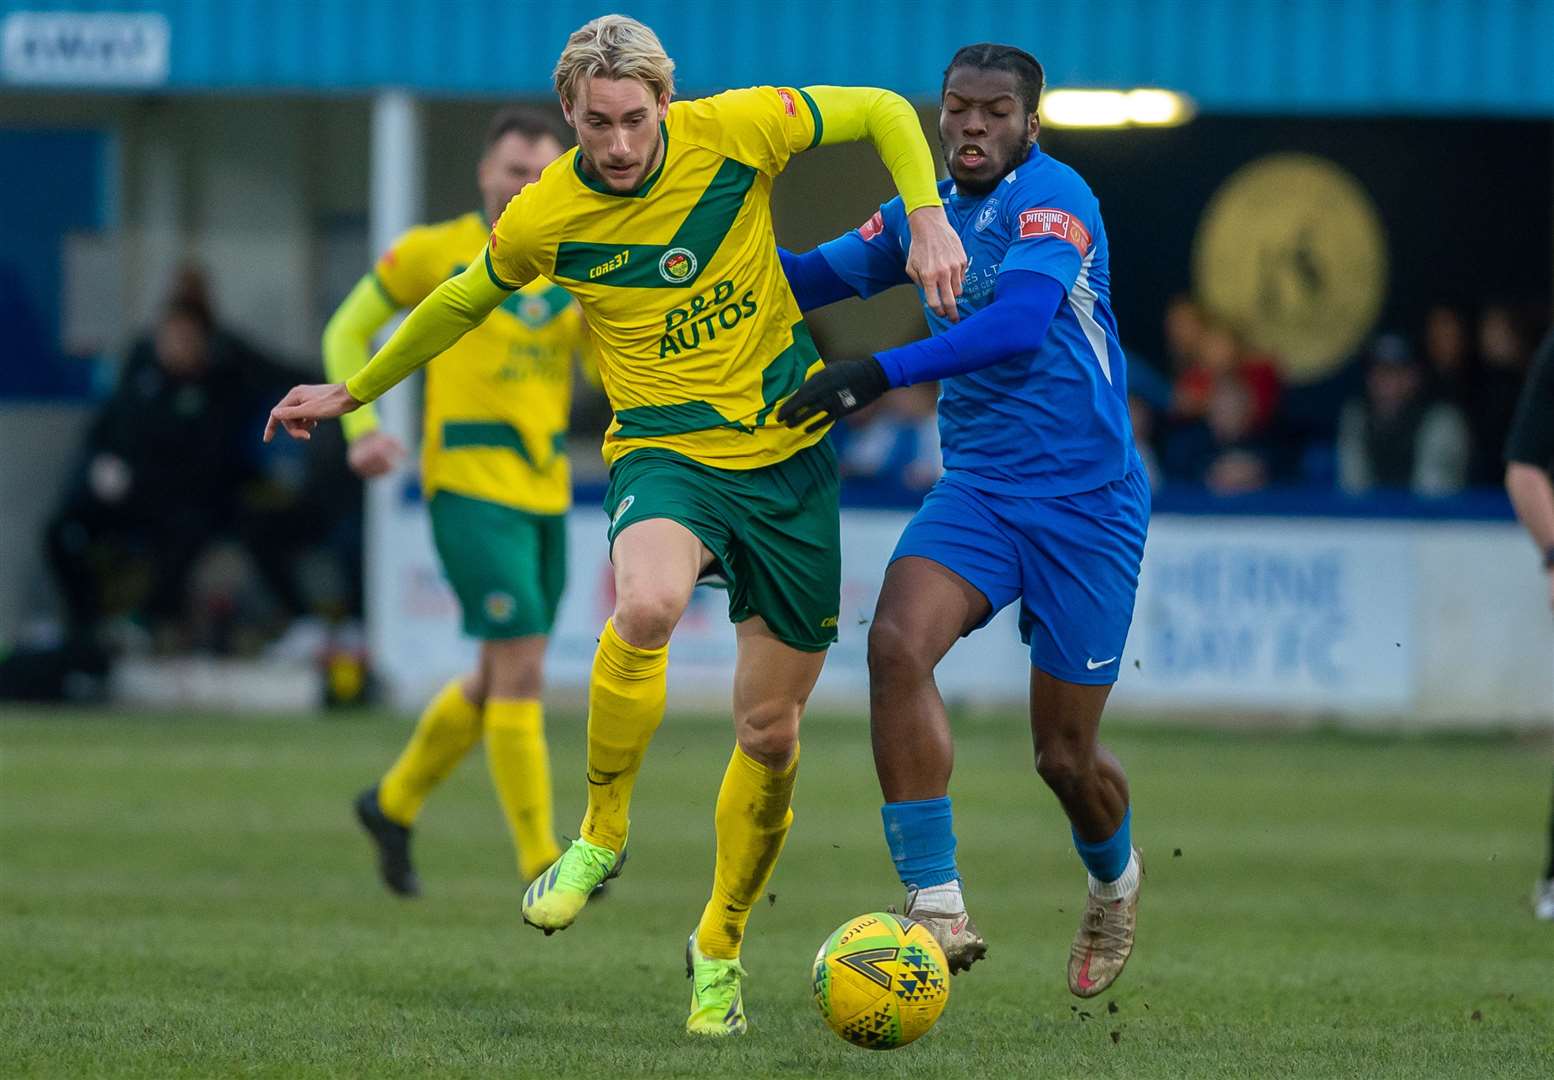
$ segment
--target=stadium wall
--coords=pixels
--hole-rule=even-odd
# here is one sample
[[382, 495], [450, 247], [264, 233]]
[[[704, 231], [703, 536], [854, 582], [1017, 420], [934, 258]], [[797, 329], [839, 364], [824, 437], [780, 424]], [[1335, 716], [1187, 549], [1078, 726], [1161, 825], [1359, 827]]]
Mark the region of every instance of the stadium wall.
[[935, 97], [947, 50], [964, 43], [1001, 39], [1028, 47], [1045, 62], [1051, 85], [1162, 86], [1191, 94], [1207, 110], [1245, 113], [1554, 115], [1554, 0], [1345, 0], [1341, 3], [1203, 0], [967, 0], [952, 5], [919, 0], [791, 0], [779, 5], [698, 0], [620, 0], [607, 6], [582, 0], [247, 0], [241, 3], [177, 0], [0, 0], [0, 79], [23, 85], [84, 85], [120, 90], [366, 91], [391, 86], [431, 94], [543, 94], [559, 47], [571, 30], [606, 9], [633, 15], [655, 27], [679, 65], [678, 80], [686, 93], [698, 94], [747, 83], [752, 77], [803, 84], [842, 81], [887, 86], [921, 99]]
[[24, 628], [30, 611], [48, 608], [51, 599], [42, 559], [42, 536], [60, 481], [77, 453], [77, 445], [89, 421], [89, 412], [76, 405], [44, 402], [0, 403], [0, 482], [0, 560], [0, 642]]
[[[114, 178], [118, 202], [116, 218], [104, 234], [104, 252], [116, 289], [106, 297], [97, 278], [82, 281], [97, 304], [110, 303], [120, 335], [104, 343], [110, 352], [156, 315], [174, 268], [188, 258], [204, 263], [210, 271], [222, 317], [261, 344], [294, 356], [316, 349], [321, 319], [313, 293], [316, 223], [342, 202], [353, 203], [359, 219], [365, 207], [365, 107], [256, 98], [232, 102], [216, 98], [133, 101], [77, 95], [44, 97], [0, 95], [0, 127], [15, 130], [100, 131], [120, 146]], [[341, 172], [358, 186], [354, 197], [335, 194]], [[28, 162], [16, 161], [6, 166], [27, 169]]]
[[[1515, 524], [1159, 515], [1152, 526], [1133, 631], [1121, 664], [1115, 706], [1142, 717], [1210, 719], [1247, 726], [1328, 720], [1354, 727], [1428, 728], [1541, 727], [1554, 723], [1554, 634], [1531, 549]], [[457, 609], [440, 576], [420, 503], [405, 498], [392, 518], [394, 564], [377, 667], [398, 706], [411, 711], [473, 658], [469, 645], [459, 639]], [[840, 642], [833, 648], [814, 698], [817, 707], [858, 709], [866, 701], [866, 631], [888, 557], [908, 515], [902, 511], [851, 511], [843, 514], [844, 571]], [[585, 688], [598, 629], [614, 605], [603, 518], [585, 507], [570, 522], [570, 584], [551, 648], [549, 682], [556, 695], [579, 697]], [[952, 704], [969, 707], [1019, 707], [1026, 699], [1029, 661], [1008, 608], [989, 627], [954, 648], [938, 672], [941, 689]], [[701, 588], [677, 631], [672, 649], [671, 697], [678, 704], [720, 707], [728, 701], [735, 645], [721, 592]]]

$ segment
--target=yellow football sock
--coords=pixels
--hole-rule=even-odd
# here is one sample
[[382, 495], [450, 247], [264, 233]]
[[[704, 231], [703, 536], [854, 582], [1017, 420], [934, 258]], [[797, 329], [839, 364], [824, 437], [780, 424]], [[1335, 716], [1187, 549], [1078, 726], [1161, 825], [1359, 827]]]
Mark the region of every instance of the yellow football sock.
[[520, 874], [525, 881], [535, 878], [561, 855], [553, 830], [552, 795], [549, 761], [543, 726], [543, 705], [536, 699], [489, 699], [486, 703], [484, 723], [487, 762], [515, 844]]
[[697, 930], [697, 945], [706, 956], [736, 960], [752, 906], [761, 895], [778, 859], [793, 819], [791, 803], [796, 776], [798, 753], [785, 770], [779, 773], [754, 760], [736, 745], [719, 793], [716, 811], [716, 854], [714, 888]]
[[629, 802], [645, 751], [664, 714], [667, 682], [667, 646], [655, 649], [640, 649], [623, 640], [608, 620], [602, 631], [592, 671], [589, 696], [587, 777], [588, 783], [588, 807], [580, 829], [583, 840], [620, 852], [627, 839]]
[[465, 697], [459, 679], [446, 685], [431, 701], [421, 715], [410, 740], [396, 761], [380, 782], [378, 798], [380, 809], [387, 818], [405, 826], [412, 825], [430, 791], [443, 780], [479, 740], [481, 732], [481, 710]]

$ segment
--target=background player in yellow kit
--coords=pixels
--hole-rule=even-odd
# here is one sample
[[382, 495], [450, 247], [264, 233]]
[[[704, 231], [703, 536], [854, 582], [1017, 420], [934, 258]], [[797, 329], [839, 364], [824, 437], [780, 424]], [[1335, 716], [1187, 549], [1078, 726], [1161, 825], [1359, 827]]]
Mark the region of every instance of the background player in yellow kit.
[[899, 95], [872, 88], [762, 86], [671, 105], [673, 64], [648, 27], [613, 14], [592, 21], [571, 36], [555, 70], [557, 92], [581, 143], [506, 207], [479, 264], [441, 286], [415, 310], [371, 364], [344, 384], [294, 388], [272, 411], [265, 438], [280, 428], [305, 438], [318, 420], [342, 415], [375, 398], [452, 343], [519, 287], [548, 276], [581, 300], [615, 416], [605, 440], [616, 606], [601, 635], [590, 686], [587, 811], [578, 840], [525, 893], [524, 919], [548, 932], [570, 926], [597, 885], [619, 871], [625, 853], [630, 795], [649, 742], [664, 713], [668, 641], [700, 576], [711, 569], [727, 578], [738, 641], [733, 704], [736, 746], [717, 797], [714, 890], [686, 950], [693, 989], [689, 1032], [729, 1036], [746, 1030], [739, 951], [751, 907], [767, 882], [791, 824], [800, 716], [836, 632], [840, 574], [836, 470], [823, 428], [796, 431], [775, 423], [773, 411], [821, 363], [779, 263], [769, 210], [771, 185], [793, 154], [820, 144], [867, 139], [876, 147], [902, 193], [912, 245], [907, 270], [937, 314], [952, 319], [966, 264], [937, 192], [932, 156], [915, 112]]
[[[409, 856], [410, 831], [427, 795], [483, 737], [489, 766], [516, 847], [519, 873], [528, 882], [561, 854], [552, 827], [551, 786], [540, 699], [544, 654], [566, 575], [565, 514], [571, 502], [571, 476], [564, 448], [575, 362], [591, 372], [581, 311], [566, 291], [538, 277], [508, 298], [472, 331], [431, 362], [426, 379], [421, 472], [438, 557], [461, 605], [464, 632], [482, 642], [477, 669], [447, 684], [425, 709], [407, 746], [383, 778], [356, 799], [356, 815], [375, 843], [382, 879], [394, 893], [414, 897], [421, 889]], [[443, 281], [480, 259], [491, 221], [565, 149], [564, 133], [538, 112], [508, 108], [493, 118], [476, 174], [484, 211], [413, 229], [401, 236], [335, 312], [324, 335], [325, 369], [332, 379], [347, 380], [367, 363], [371, 338], [397, 310], [416, 305]], [[393, 470], [405, 451], [397, 439], [381, 430], [370, 404], [344, 418], [351, 467], [365, 479]]]

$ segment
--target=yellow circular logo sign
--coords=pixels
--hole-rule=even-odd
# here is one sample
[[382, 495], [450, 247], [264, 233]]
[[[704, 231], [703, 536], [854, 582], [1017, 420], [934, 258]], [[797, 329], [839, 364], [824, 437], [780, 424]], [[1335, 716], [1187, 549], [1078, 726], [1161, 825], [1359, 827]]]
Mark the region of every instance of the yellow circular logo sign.
[[1194, 292], [1209, 309], [1233, 321], [1256, 348], [1278, 355], [1284, 375], [1298, 383], [1325, 375], [1354, 353], [1375, 327], [1387, 286], [1387, 250], [1381, 222], [1371, 197], [1352, 175], [1328, 159], [1302, 154], [1275, 154], [1256, 160], [1231, 175], [1212, 198], [1198, 227], [1193, 254]]

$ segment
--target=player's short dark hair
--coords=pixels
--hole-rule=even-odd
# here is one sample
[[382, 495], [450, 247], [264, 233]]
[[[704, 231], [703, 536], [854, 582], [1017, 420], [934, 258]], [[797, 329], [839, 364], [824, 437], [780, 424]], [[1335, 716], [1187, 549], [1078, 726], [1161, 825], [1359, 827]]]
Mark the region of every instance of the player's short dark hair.
[[1033, 55], [1014, 46], [992, 43], [979, 43], [962, 47], [954, 55], [945, 71], [941, 88], [941, 100], [946, 89], [950, 75], [958, 67], [1005, 71], [1015, 75], [1018, 81], [1021, 97], [1027, 113], [1033, 113], [1037, 110], [1044, 85], [1044, 69]]
[[533, 141], [548, 137], [555, 139], [564, 150], [570, 146], [569, 129], [541, 110], [518, 106], [504, 107], [494, 115], [487, 129], [484, 147], [488, 151], [507, 135], [515, 133]]

